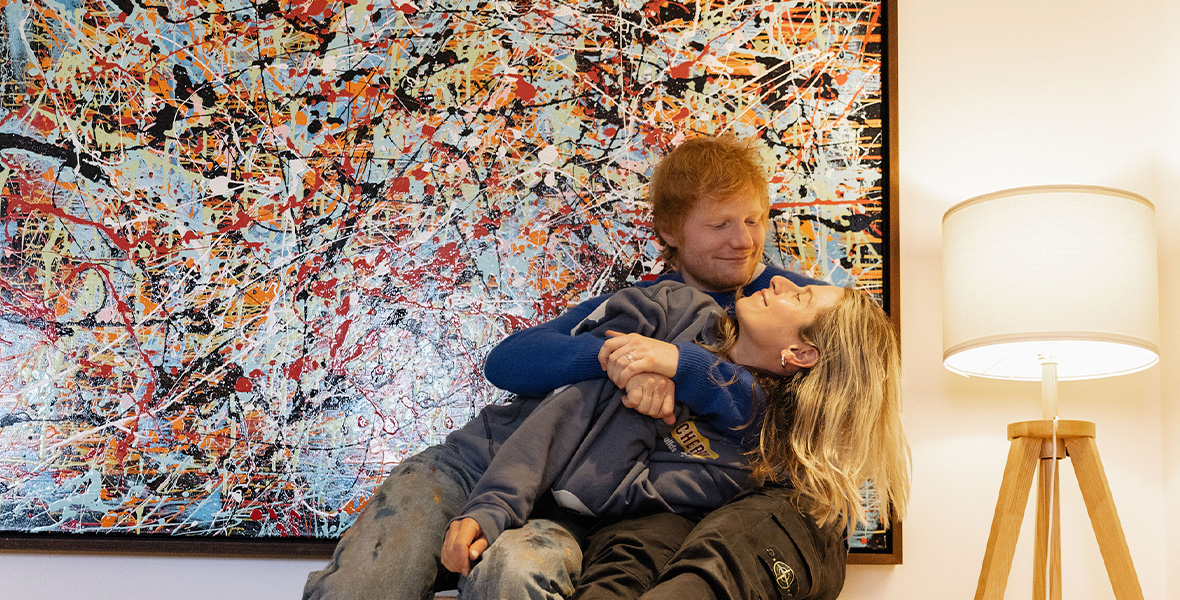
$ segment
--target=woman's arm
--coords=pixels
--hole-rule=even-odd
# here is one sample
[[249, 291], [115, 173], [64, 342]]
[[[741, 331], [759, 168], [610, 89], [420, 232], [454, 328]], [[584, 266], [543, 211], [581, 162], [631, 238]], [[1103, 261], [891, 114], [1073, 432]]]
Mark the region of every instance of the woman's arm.
[[673, 380], [676, 386], [676, 399], [690, 408], [697, 414], [710, 418], [718, 428], [738, 428], [750, 423], [756, 403], [764, 402], [761, 390], [757, 385], [752, 374], [742, 366], [723, 360], [695, 343], [678, 343], [679, 352], [679, 363], [676, 375]]

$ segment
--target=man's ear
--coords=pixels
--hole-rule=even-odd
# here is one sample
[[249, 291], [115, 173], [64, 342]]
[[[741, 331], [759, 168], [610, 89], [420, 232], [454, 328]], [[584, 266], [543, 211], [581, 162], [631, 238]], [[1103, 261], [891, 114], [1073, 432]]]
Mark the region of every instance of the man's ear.
[[784, 368], [789, 368], [793, 366], [797, 369], [805, 369], [813, 367], [818, 361], [818, 350], [810, 344], [803, 343], [798, 345], [793, 345], [781, 352], [781, 361]]
[[657, 232], [664, 245], [673, 248], [678, 248], [679, 244], [678, 235], [674, 236], [663, 226], [657, 223], [655, 226]]

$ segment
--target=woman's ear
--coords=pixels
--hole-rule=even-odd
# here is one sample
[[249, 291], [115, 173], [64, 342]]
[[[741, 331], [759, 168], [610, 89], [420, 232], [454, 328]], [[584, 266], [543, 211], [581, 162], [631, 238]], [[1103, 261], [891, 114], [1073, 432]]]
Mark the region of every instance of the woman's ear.
[[818, 361], [818, 350], [810, 344], [803, 343], [799, 345], [793, 345], [782, 351], [780, 355], [782, 366], [787, 369], [793, 371], [800, 369], [812, 368]]

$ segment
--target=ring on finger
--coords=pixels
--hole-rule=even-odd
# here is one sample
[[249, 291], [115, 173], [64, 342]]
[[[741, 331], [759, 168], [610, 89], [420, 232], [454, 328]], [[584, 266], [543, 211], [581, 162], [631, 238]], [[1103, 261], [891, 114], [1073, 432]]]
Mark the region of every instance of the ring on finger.
[[628, 361], [628, 363], [630, 363], [634, 361], [634, 359], [630, 353], [629, 353], [625, 355], [625, 357]]

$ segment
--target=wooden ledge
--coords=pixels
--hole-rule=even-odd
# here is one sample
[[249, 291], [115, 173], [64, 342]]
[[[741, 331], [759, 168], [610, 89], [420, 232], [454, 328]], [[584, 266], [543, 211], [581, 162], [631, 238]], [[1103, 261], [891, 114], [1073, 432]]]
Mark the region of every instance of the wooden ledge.
[[[1011, 440], [1022, 437], [1028, 437], [1044, 439], [1050, 439], [1054, 437], [1054, 420], [1039, 420], [1033, 421], [1018, 422], [1009, 424], [1007, 431], [1008, 439]], [[1096, 428], [1094, 423], [1089, 421], [1057, 420], [1057, 426], [1056, 437], [1061, 439], [1083, 437], [1094, 438]]]

